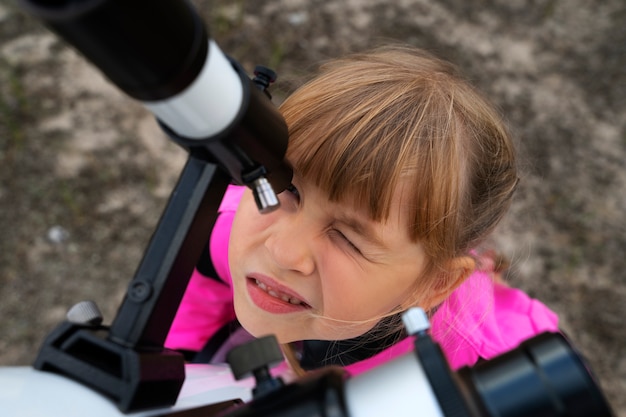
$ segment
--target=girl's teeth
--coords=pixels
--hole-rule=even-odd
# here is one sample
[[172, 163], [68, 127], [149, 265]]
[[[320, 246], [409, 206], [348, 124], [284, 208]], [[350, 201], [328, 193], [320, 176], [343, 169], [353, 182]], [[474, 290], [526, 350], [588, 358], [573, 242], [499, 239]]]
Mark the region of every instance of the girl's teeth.
[[276, 298], [280, 298], [279, 294], [272, 290], [267, 290], [268, 294]]
[[273, 290], [265, 284], [259, 281], [260, 280], [255, 280], [257, 286], [261, 289], [266, 292], [270, 295], [276, 298], [278, 298], [282, 300], [291, 304], [298, 305], [302, 304], [300, 300], [293, 298], [292, 298], [285, 294], [280, 294]]

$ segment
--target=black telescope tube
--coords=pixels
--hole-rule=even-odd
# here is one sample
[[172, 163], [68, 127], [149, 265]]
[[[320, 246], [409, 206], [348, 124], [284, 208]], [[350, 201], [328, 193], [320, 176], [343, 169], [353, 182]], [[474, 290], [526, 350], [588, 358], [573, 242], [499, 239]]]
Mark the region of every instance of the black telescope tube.
[[470, 367], [460, 369], [458, 373], [463, 386], [482, 411], [481, 415], [491, 417], [589, 417], [610, 417], [614, 415], [585, 362], [560, 333], [543, 333], [521, 344], [518, 348], [495, 358]]
[[155, 115], [170, 138], [188, 150], [195, 156], [212, 163], [217, 162], [232, 178], [235, 183], [248, 186], [256, 191], [255, 182], [262, 176], [267, 178], [275, 194], [283, 191], [291, 181], [292, 170], [284, 160], [288, 138], [288, 131], [284, 119], [265, 94], [256, 87], [236, 61], [228, 59], [208, 36], [208, 30], [188, 0], [18, 0], [22, 8], [64, 39], [100, 70], [109, 80], [129, 96], [140, 101]]
[[186, 0], [19, 0], [20, 6], [70, 43], [105, 74], [110, 81], [130, 96], [141, 101], [154, 101], [166, 99], [182, 91], [194, 81], [204, 65], [208, 52], [208, 35], [202, 21]]

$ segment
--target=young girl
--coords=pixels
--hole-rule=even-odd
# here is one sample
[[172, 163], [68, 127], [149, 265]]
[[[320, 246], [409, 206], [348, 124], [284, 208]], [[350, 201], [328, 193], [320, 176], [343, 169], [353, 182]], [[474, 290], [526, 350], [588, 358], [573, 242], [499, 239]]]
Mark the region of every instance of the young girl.
[[557, 316], [540, 303], [494, 279], [495, 271], [480, 260], [478, 247], [506, 212], [518, 181], [514, 148], [501, 118], [491, 105], [459, 75], [453, 65], [410, 47], [387, 47], [327, 63], [318, 76], [291, 95], [280, 108], [291, 133], [286, 157], [294, 168], [293, 185], [280, 195], [281, 207], [271, 214], [259, 214], [249, 190], [231, 185], [224, 198], [209, 247], [216, 273], [194, 272], [166, 342], [168, 347], [192, 353], [196, 362], [222, 362], [229, 348], [250, 338], [272, 334], [295, 351], [292, 366], [310, 369], [330, 364], [345, 365], [349, 371], [356, 374], [413, 348], [403, 332], [399, 315], [410, 306], [420, 306], [431, 315], [432, 336], [440, 343], [453, 369], [512, 350], [519, 342], [543, 331], [557, 331]]

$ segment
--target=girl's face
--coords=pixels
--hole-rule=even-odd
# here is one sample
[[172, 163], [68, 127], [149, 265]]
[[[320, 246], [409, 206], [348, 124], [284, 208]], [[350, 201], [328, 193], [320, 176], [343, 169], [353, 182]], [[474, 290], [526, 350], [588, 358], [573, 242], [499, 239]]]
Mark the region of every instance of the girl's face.
[[297, 190], [286, 191], [280, 194], [281, 208], [269, 214], [259, 214], [250, 191], [245, 192], [235, 217], [229, 244], [229, 261], [233, 282], [235, 310], [240, 323], [256, 337], [273, 333], [281, 343], [307, 339], [340, 340], [358, 336], [372, 328], [380, 317], [406, 302], [425, 264], [425, 255], [421, 245], [410, 240], [406, 228], [406, 214], [403, 208], [403, 187], [399, 187], [394, 196], [392, 213], [384, 223], [375, 222], [362, 212], [341, 204], [330, 202], [320, 190], [294, 177], [294, 185]]

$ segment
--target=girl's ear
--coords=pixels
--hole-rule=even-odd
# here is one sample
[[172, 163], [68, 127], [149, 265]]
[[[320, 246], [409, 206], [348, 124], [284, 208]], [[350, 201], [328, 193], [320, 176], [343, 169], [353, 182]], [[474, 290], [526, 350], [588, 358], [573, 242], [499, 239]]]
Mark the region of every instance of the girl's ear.
[[460, 256], [448, 261], [443, 269], [438, 272], [435, 279], [435, 283], [429, 290], [425, 297], [420, 300], [420, 307], [429, 310], [439, 305], [460, 285], [473, 273], [476, 267], [476, 261], [470, 256]]

